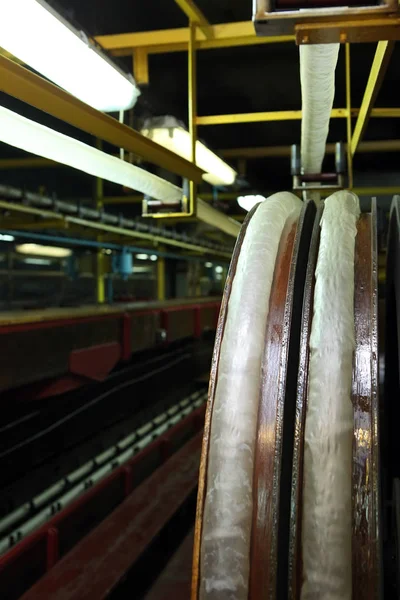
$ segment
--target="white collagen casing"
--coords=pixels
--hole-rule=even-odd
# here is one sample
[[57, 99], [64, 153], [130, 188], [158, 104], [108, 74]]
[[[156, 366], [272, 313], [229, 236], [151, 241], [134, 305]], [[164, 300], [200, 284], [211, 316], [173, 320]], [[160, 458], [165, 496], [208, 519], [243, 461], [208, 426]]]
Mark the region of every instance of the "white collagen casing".
[[354, 261], [356, 225], [360, 212], [358, 198], [352, 192], [340, 191], [332, 195], [326, 200], [321, 225], [321, 237], [316, 271], [313, 316], [310, 340], [309, 383], [305, 430], [302, 529], [303, 584], [301, 594], [301, 600], [351, 600], [352, 594], [352, 465], [353, 409], [351, 398], [353, 351], [355, 346], [354, 329]]
[[320, 173], [324, 157], [335, 90], [335, 72], [340, 44], [323, 44], [319, 45], [300, 45], [300, 72], [302, 100], [301, 157], [304, 173]]
[[228, 305], [226, 321], [221, 346], [211, 424], [200, 561], [200, 600], [247, 600], [250, 563], [250, 543], [253, 500], [252, 490], [254, 457], [260, 388], [261, 370], [269, 305], [269, 299], [280, 238], [287, 219], [300, 215], [302, 202], [291, 193], [284, 192], [273, 195], [259, 206], [248, 225], [239, 256]]

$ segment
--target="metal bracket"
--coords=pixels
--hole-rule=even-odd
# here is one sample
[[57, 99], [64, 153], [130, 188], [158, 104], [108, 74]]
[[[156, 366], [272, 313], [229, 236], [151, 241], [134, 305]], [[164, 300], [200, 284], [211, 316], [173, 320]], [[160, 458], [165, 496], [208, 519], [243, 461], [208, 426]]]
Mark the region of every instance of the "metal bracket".
[[345, 188], [346, 162], [345, 146], [342, 141], [335, 144], [335, 173], [326, 173], [306, 174], [302, 173], [301, 164], [300, 149], [298, 145], [292, 145], [291, 150], [291, 172], [293, 179], [293, 191], [302, 191], [300, 192], [317, 191], [323, 192], [340, 190]]
[[142, 217], [165, 218], [179, 218], [184, 219], [188, 217], [193, 217], [196, 213], [196, 198], [192, 198], [190, 191], [190, 182], [186, 179], [184, 179], [181, 199], [174, 201], [166, 201], [156, 200], [148, 196], [143, 196], [142, 209]]

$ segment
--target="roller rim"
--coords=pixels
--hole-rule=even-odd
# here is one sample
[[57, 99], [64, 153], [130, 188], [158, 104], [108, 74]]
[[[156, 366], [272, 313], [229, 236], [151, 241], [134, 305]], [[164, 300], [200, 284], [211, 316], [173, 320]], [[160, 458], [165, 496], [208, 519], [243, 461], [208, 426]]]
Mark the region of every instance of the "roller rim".
[[[311, 201], [305, 204], [296, 223], [292, 225], [290, 231], [283, 231], [276, 264], [270, 300], [270, 309], [267, 326], [263, 364], [269, 366], [265, 370], [260, 397], [254, 472], [254, 503], [251, 553], [250, 598], [287, 598], [288, 586], [287, 578], [290, 531], [290, 507], [292, 484], [293, 433], [295, 419], [298, 354], [302, 316], [303, 293], [308, 261], [308, 256], [316, 212], [315, 204]], [[275, 439], [266, 433], [272, 429], [275, 433]], [[268, 519], [260, 523], [266, 514]]]
[[371, 213], [363, 213], [358, 220], [355, 250], [355, 291], [354, 295], [355, 339], [356, 344], [353, 362], [352, 399], [354, 410], [353, 463], [352, 483], [353, 487], [352, 501], [353, 511], [352, 542], [352, 564], [353, 600], [380, 598], [381, 586], [380, 572], [381, 568], [380, 527], [379, 431], [378, 378], [378, 323], [377, 238], [377, 219], [376, 202], [372, 201]]
[[322, 202], [317, 209], [311, 239], [305, 282], [302, 313], [303, 326], [300, 339], [296, 401], [296, 414], [294, 430], [292, 476], [292, 483], [290, 517], [290, 528], [288, 582], [289, 582], [288, 597], [293, 598], [300, 597], [302, 573], [301, 560], [301, 538], [303, 467], [304, 435], [305, 419], [307, 404], [308, 376], [309, 342], [313, 312], [313, 302], [316, 264], [318, 255], [320, 235], [320, 223], [323, 212]]
[[383, 472], [385, 479], [382, 486], [386, 519], [391, 530], [392, 544], [391, 553], [393, 557], [392, 562], [387, 563], [388, 570], [385, 574], [385, 585], [388, 593], [392, 593], [393, 597], [398, 596], [400, 587], [400, 540], [399, 535], [400, 527], [399, 510], [400, 470], [398, 458], [400, 450], [400, 439], [398, 429], [398, 425], [400, 418], [400, 308], [400, 196], [394, 196], [391, 207], [387, 252], [386, 283], [385, 344], [384, 412], [384, 417], [381, 440], [384, 468]]
[[221, 345], [227, 317], [227, 310], [231, 293], [233, 280], [235, 275], [238, 261], [241, 249], [249, 223], [260, 205], [258, 203], [247, 215], [243, 223], [235, 245], [230, 264], [223, 293], [217, 327], [210, 374], [209, 386], [200, 464], [194, 541], [192, 572], [191, 595], [192, 600], [199, 599], [200, 577], [200, 558], [203, 520], [206, 495], [208, 459], [212, 413], [214, 404]]

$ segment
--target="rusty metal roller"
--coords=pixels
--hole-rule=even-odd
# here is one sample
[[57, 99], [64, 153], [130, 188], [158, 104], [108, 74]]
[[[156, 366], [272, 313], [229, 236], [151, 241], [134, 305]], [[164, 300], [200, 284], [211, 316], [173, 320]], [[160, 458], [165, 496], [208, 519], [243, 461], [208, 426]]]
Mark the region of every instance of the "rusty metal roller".
[[[277, 194], [253, 209], [244, 223], [233, 254], [222, 303], [212, 365], [199, 481], [192, 582], [192, 600], [263, 600], [349, 597], [355, 599], [379, 597], [380, 573], [377, 328], [377, 271], [376, 206], [359, 216], [358, 199], [350, 192], [341, 192], [317, 207], [314, 202], [300, 203], [290, 194]], [[330, 366], [324, 358], [331, 352], [339, 352], [335, 377], [344, 377], [342, 395], [351, 412], [350, 432], [347, 436], [347, 448], [338, 441], [343, 434], [335, 422], [332, 431], [321, 430], [322, 441], [327, 440], [327, 451], [350, 452], [348, 462], [348, 488], [344, 492], [351, 500], [337, 509], [350, 511], [344, 520], [350, 528], [337, 536], [350, 536], [348, 574], [334, 572], [342, 557], [324, 556], [329, 543], [320, 532], [326, 527], [327, 511], [322, 515], [316, 537], [303, 512], [304, 506], [312, 517], [314, 508], [310, 504], [310, 494], [315, 490], [315, 502], [322, 502], [315, 480], [325, 481], [327, 474], [320, 475], [312, 458], [311, 428], [315, 428], [315, 400]], [[338, 339], [341, 327], [348, 342], [343, 351], [340, 341], [330, 344], [317, 330], [329, 315], [341, 310], [335, 282], [343, 283], [343, 304], [347, 303], [346, 320], [338, 319]], [[325, 560], [337, 581], [320, 582], [318, 572], [308, 572], [310, 545], [312, 557], [322, 543], [317, 571], [323, 572]], [[335, 487], [331, 495], [341, 506], [342, 496]], [[335, 391], [326, 388], [326, 397], [335, 396]], [[346, 275], [352, 279], [350, 289], [344, 282]], [[343, 417], [340, 408], [335, 412], [341, 424]], [[333, 482], [340, 480], [335, 472], [335, 465], [332, 469]], [[334, 273], [336, 261], [340, 268], [336, 278]], [[323, 340], [323, 352], [317, 344]]]

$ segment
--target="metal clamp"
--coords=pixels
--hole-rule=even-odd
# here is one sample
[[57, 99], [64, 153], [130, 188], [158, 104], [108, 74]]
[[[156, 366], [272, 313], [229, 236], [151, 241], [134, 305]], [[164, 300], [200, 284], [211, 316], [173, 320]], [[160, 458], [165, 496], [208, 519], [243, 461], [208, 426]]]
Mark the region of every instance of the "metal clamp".
[[302, 173], [301, 162], [300, 149], [298, 145], [292, 145], [291, 150], [291, 172], [293, 179], [293, 191], [300, 191], [304, 192], [311, 191], [334, 191], [344, 189], [345, 185], [346, 165], [346, 159], [345, 148], [343, 142], [337, 142], [335, 146], [335, 173], [324, 173], [306, 174]]

